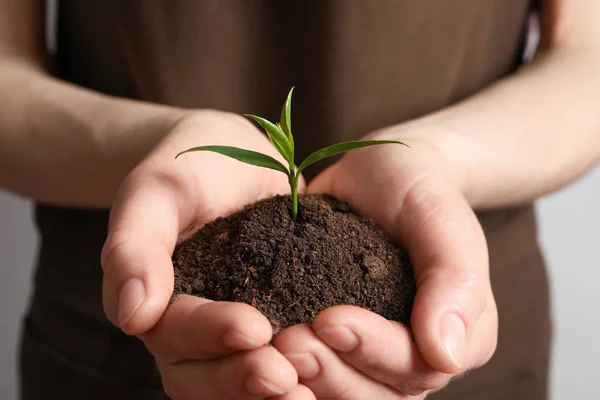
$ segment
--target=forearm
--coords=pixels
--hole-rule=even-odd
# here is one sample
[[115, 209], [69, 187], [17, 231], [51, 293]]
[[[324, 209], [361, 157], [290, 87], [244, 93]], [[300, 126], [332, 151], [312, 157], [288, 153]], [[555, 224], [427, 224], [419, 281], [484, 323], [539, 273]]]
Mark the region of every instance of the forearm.
[[456, 105], [414, 122], [421, 127], [432, 127], [430, 137], [449, 163], [455, 167], [454, 173], [471, 205], [476, 208], [487, 208], [527, 202], [561, 187], [582, 175], [600, 159], [600, 73], [600, 51], [582, 51], [574, 47], [554, 49], [539, 57], [530, 65], [479, 94]]
[[169, 130], [185, 112], [179, 109], [106, 96], [49, 77], [35, 67], [19, 61], [2, 61], [0, 65], [0, 121], [0, 186], [7, 189], [39, 201], [66, 205], [89, 206], [105, 206], [110, 204], [122, 179]]

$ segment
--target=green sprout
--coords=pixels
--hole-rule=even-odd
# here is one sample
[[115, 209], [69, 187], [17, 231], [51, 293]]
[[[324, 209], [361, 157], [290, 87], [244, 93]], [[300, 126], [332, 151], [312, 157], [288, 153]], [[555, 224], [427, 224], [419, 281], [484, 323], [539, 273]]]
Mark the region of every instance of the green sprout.
[[399, 144], [410, 147], [401, 141], [386, 140], [346, 141], [317, 150], [304, 159], [296, 169], [294, 159], [295, 154], [294, 145], [294, 140], [291, 129], [291, 107], [292, 95], [294, 88], [292, 87], [283, 106], [279, 123], [273, 123], [261, 117], [249, 114], [244, 114], [258, 123], [266, 132], [272, 144], [287, 162], [288, 166], [265, 154], [249, 150], [228, 146], [213, 145], [190, 148], [177, 154], [176, 158], [185, 153], [200, 151], [208, 151], [218, 153], [248, 164], [271, 169], [282, 172], [287, 175], [291, 189], [292, 209], [292, 214], [295, 219], [298, 212], [298, 195], [297, 190], [299, 177], [302, 171], [311, 164], [335, 155], [359, 148], [384, 144]]

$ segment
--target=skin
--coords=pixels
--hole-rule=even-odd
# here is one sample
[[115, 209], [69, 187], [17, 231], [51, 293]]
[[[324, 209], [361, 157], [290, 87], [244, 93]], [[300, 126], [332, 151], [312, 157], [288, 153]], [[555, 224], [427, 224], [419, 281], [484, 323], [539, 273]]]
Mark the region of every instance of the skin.
[[185, 110], [110, 97], [59, 81], [44, 73], [39, 2], [35, 0], [0, 0], [0, 163], [0, 186], [38, 201], [64, 205], [106, 206], [114, 203], [108, 237], [102, 253], [104, 304], [106, 315], [126, 333], [140, 336], [156, 359], [167, 391], [173, 399], [255, 399], [304, 400], [421, 399], [467, 370], [483, 365], [493, 354], [497, 338], [497, 314], [491, 289], [485, 237], [472, 211], [527, 202], [559, 188], [582, 175], [600, 160], [600, 115], [596, 110], [600, 99], [600, 3], [594, 0], [544, 0], [541, 50], [533, 63], [464, 102], [419, 119], [370, 133], [368, 138], [392, 138], [408, 142], [413, 150], [391, 145], [353, 151], [301, 190], [327, 192], [350, 202], [357, 211], [372, 217], [412, 254], [419, 288], [413, 313], [414, 343], [406, 329], [369, 312], [353, 307], [335, 307], [322, 312], [311, 325], [291, 327], [272, 341], [272, 332], [267, 319], [250, 306], [182, 297], [167, 308], [174, 282], [170, 255], [178, 239], [190, 234], [190, 230], [255, 200], [290, 190], [283, 173], [251, 167], [215, 154], [201, 153], [175, 161], [172, 156], [182, 149], [203, 144], [228, 144], [276, 155], [266, 139], [249, 122], [231, 114], [208, 110]]

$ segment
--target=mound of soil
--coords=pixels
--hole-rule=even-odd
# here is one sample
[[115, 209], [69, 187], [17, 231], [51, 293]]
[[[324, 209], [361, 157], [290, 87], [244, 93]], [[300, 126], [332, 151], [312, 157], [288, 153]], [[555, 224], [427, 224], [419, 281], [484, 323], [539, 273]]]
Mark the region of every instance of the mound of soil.
[[291, 216], [291, 202], [289, 196], [279, 196], [257, 202], [226, 218], [220, 218], [206, 225], [191, 238], [178, 246], [173, 256], [175, 271], [175, 294], [188, 294], [216, 300], [244, 302], [255, 307], [267, 316], [276, 332], [298, 323], [310, 323], [319, 312], [329, 307], [344, 304], [362, 307], [408, 326], [416, 289], [411, 265], [406, 251], [393, 244], [389, 238], [372, 220], [361, 217], [352, 212], [347, 204], [328, 196], [306, 195], [299, 198], [299, 214], [295, 220]]

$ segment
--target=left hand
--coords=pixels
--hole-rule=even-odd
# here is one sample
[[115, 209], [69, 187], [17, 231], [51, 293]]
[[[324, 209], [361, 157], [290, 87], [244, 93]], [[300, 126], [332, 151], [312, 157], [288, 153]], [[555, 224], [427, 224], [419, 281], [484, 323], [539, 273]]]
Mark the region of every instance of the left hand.
[[319, 314], [313, 324], [291, 327], [275, 338], [274, 345], [295, 367], [302, 383], [311, 389], [316, 398], [346, 400], [423, 399], [428, 393], [441, 389], [455, 376], [485, 364], [495, 351], [497, 339], [497, 310], [491, 289], [486, 239], [476, 217], [463, 195], [465, 187], [463, 176], [456, 166], [448, 165], [434, 143], [421, 133], [413, 135], [400, 128], [391, 128], [371, 135], [368, 139], [392, 139], [406, 141], [412, 148], [390, 144], [352, 151], [341, 160], [318, 176], [309, 186], [309, 192], [327, 193], [348, 202], [356, 212], [372, 218], [400, 244], [408, 250], [412, 261], [418, 288], [411, 319], [412, 334], [409, 329], [364, 309], [348, 306], [333, 307]]

